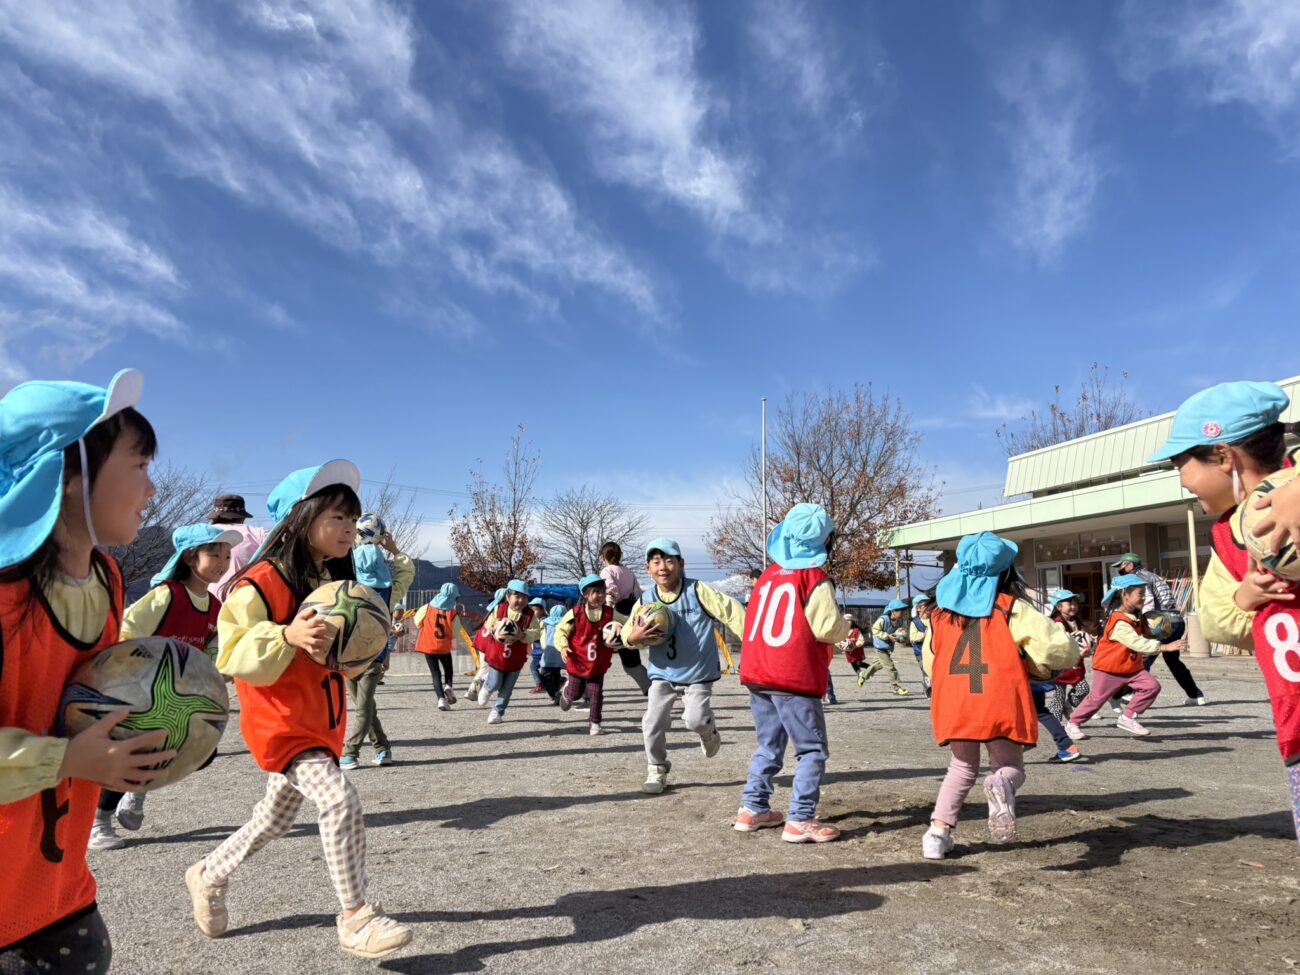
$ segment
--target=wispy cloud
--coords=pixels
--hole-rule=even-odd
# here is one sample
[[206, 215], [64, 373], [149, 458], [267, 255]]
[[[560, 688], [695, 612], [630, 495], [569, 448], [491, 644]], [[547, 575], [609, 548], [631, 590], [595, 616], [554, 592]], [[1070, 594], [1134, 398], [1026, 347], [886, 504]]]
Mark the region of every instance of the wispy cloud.
[[1076, 50], [1061, 40], [1040, 45], [1002, 70], [995, 86], [1009, 113], [1002, 128], [1011, 156], [1011, 177], [1001, 213], [1005, 234], [1014, 246], [1046, 264], [1055, 261], [1067, 243], [1084, 231], [1089, 223], [1104, 170], [1092, 132], [1093, 104], [1085, 62]]
[[1142, 84], [1158, 73], [1168, 71], [1185, 77], [1194, 96], [1211, 104], [1239, 104], [1253, 111], [1275, 131], [1291, 153], [1300, 152], [1300, 5], [1262, 0], [1212, 0], [1157, 10], [1147, 4], [1129, 3], [1124, 10], [1124, 32], [1119, 49], [1121, 68], [1129, 79]]
[[1032, 409], [1034, 404], [1028, 399], [992, 393], [982, 387], [975, 386], [968, 401], [969, 414], [974, 418], [1001, 422], [1017, 420], [1023, 417]]

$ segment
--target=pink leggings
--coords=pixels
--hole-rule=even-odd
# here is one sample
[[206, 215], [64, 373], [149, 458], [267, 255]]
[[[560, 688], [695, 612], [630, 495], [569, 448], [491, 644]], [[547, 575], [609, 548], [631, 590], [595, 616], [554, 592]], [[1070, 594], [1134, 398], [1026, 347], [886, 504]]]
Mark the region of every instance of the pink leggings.
[[957, 825], [961, 805], [976, 782], [980, 764], [980, 748], [982, 744], [987, 748], [991, 775], [1000, 775], [1008, 782], [1013, 793], [1019, 791], [1025, 780], [1023, 753], [1024, 746], [1004, 739], [982, 743], [973, 741], [953, 741], [949, 744], [951, 755], [949, 767], [939, 792], [932, 819], [950, 826]]
[[1091, 686], [1088, 696], [1069, 714], [1069, 721], [1080, 725], [1092, 717], [1116, 694], [1127, 687], [1133, 692], [1133, 697], [1123, 713], [1131, 718], [1141, 715], [1150, 707], [1160, 692], [1161, 686], [1157, 679], [1147, 671], [1140, 671], [1134, 675], [1121, 676], [1095, 670], [1091, 674]]

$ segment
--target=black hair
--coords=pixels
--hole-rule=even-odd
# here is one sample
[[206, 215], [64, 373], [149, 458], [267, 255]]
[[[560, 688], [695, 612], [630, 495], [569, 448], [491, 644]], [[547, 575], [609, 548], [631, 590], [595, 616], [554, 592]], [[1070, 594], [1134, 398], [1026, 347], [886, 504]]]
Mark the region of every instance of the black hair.
[[[298, 601], [302, 601], [316, 588], [317, 566], [308, 546], [308, 529], [318, 516], [337, 507], [344, 515], [355, 521], [362, 513], [361, 503], [355, 492], [345, 485], [338, 484], [328, 486], [298, 503], [271, 532], [258, 554], [230, 584], [231, 589], [255, 564], [271, 561], [281, 572]], [[325, 560], [325, 567], [332, 581], [355, 580], [354, 564], [350, 552], [342, 558]]]
[[[83, 436], [91, 491], [105, 463], [121, 436], [128, 433], [135, 438], [135, 448], [144, 456], [152, 458], [157, 452], [156, 434], [148, 420], [134, 408], [125, 408], [92, 428]], [[53, 531], [35, 552], [21, 563], [0, 571], [0, 583], [11, 583], [27, 578], [33, 582], [33, 595], [36, 588], [46, 589], [58, 570], [61, 549]], [[80, 449], [75, 441], [64, 449], [63, 477], [60, 487], [60, 507], [66, 486], [82, 473]]]
[[[1276, 422], [1227, 445], [1239, 449], [1260, 467], [1272, 471], [1282, 467], [1286, 454], [1285, 436], [1289, 433], [1295, 432], [1296, 424]], [[1176, 464], [1182, 459], [1192, 459], [1205, 463], [1211, 462], [1216, 455], [1218, 445], [1197, 445], [1175, 456], [1173, 460]]]
[[600, 549], [599, 553], [602, 559], [609, 564], [616, 565], [621, 564], [622, 554], [621, 546], [616, 542], [611, 541], [603, 544]]

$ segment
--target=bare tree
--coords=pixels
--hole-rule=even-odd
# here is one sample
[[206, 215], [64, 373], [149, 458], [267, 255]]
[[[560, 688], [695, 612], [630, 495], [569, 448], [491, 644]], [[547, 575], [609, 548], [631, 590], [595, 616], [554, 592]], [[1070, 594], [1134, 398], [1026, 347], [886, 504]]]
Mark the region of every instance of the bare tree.
[[482, 471], [482, 460], [470, 473], [468, 488], [470, 499], [464, 513], [456, 505], [448, 512], [451, 519], [450, 542], [460, 564], [461, 578], [470, 587], [491, 593], [513, 578], [527, 579], [539, 559], [529, 534], [531, 528], [533, 491], [541, 460], [530, 444], [523, 442], [524, 427], [520, 425], [502, 467], [503, 480], [500, 484], [487, 481]]
[[419, 558], [424, 554], [425, 547], [418, 544], [419, 530], [421, 523], [420, 515], [416, 508], [416, 500], [414, 492], [407, 493], [394, 482], [395, 470], [390, 470], [385, 480], [378, 490], [367, 494], [363, 502], [365, 511], [376, 513], [382, 518], [400, 551], [414, 559]]
[[544, 505], [538, 519], [540, 531], [544, 534], [538, 545], [549, 567], [558, 570], [560, 578], [579, 579], [586, 574], [599, 571], [601, 564], [599, 550], [604, 543], [612, 541], [624, 548], [633, 548], [648, 526], [647, 516], [632, 511], [614, 497], [601, 494], [585, 484], [580, 490], [558, 493]]
[[1131, 399], [1127, 387], [1129, 372], [1120, 371], [1118, 385], [1109, 385], [1111, 368], [1094, 361], [1087, 376], [1080, 384], [1079, 393], [1073, 405], [1067, 407], [1061, 403], [1062, 386], [1054, 386], [1054, 398], [1044, 413], [1032, 408], [1014, 431], [1005, 422], [995, 432], [1009, 456], [1013, 456], [1106, 430], [1150, 416], [1150, 411], [1145, 410]]
[[[937, 496], [933, 480], [916, 459], [920, 436], [911, 429], [910, 418], [896, 398], [876, 397], [870, 385], [857, 385], [850, 393], [828, 390], [823, 394], [791, 395], [777, 414], [768, 446], [768, 509], [774, 524], [797, 502], [820, 502], [832, 517], [837, 540], [826, 570], [845, 588], [882, 588], [894, 582], [892, 555], [886, 554], [882, 532], [930, 516]], [[762, 521], [760, 454], [756, 448], [748, 459], [743, 486], [731, 493], [731, 503], [713, 519], [706, 543], [717, 565], [727, 569], [746, 571], [762, 568], [766, 533]]]
[[169, 464], [155, 467], [149, 473], [157, 491], [150, 501], [136, 539], [130, 545], [110, 547], [109, 551], [121, 566], [125, 587], [149, 578], [160, 569], [173, 553], [171, 534], [177, 526], [207, 522], [214, 495], [214, 489], [205, 475]]

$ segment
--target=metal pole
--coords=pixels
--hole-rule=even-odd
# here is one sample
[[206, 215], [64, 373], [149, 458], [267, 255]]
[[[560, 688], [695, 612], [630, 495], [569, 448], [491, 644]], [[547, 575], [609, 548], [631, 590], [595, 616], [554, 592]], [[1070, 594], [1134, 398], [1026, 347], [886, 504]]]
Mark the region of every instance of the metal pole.
[[1194, 508], [1189, 504], [1187, 508], [1187, 521], [1190, 569], [1192, 578], [1192, 608], [1193, 612], [1199, 613], [1199, 569], [1195, 531]]
[[761, 424], [761, 482], [762, 504], [762, 528], [760, 534], [760, 546], [763, 551], [763, 565], [765, 569], [768, 564], [768, 558], [766, 544], [768, 529], [768, 499], [766, 487], [767, 483], [766, 450], [766, 406], [767, 400], [764, 396], [761, 400], [762, 419]]
[[896, 581], [896, 598], [901, 598], [901, 583], [900, 560], [899, 549], [894, 549], [894, 562]]

